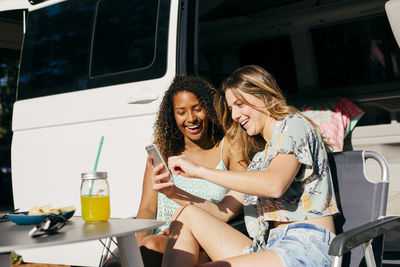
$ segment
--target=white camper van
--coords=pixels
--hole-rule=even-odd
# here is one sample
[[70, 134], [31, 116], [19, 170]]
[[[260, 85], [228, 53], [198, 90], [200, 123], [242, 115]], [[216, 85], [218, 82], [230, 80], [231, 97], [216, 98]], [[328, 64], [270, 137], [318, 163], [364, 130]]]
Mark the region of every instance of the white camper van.
[[[177, 73], [203, 75], [218, 86], [223, 78], [239, 66], [250, 64], [261, 65], [273, 73], [292, 104], [300, 107], [344, 96], [366, 112], [345, 142], [347, 149], [368, 149], [377, 151], [386, 157], [393, 177], [390, 190], [392, 194], [400, 191], [400, 180], [396, 181], [396, 174], [400, 174], [400, 48], [400, 0], [197, 0], [76, 0], [18, 1], [0, 0], [0, 10], [15, 9], [24, 9], [25, 13], [23, 24], [24, 35], [21, 57], [17, 97], [14, 107], [12, 153], [12, 182], [15, 207], [25, 210], [37, 205], [50, 204], [54, 206], [75, 205], [80, 216], [80, 173], [93, 170], [100, 138], [105, 137], [97, 169], [108, 172], [111, 194], [111, 217], [126, 217], [135, 215], [139, 205], [146, 156], [144, 146], [152, 142], [152, 126], [163, 94]], [[57, 263], [84, 266], [98, 266], [102, 248], [98, 241], [44, 249], [19, 251], [27, 262]]]

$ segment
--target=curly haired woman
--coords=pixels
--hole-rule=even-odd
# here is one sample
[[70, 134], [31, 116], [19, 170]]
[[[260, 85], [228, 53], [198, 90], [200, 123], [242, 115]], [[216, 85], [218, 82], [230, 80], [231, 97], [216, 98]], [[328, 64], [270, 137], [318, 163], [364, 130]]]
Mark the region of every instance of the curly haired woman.
[[[222, 127], [219, 123], [214, 106], [214, 96], [217, 90], [207, 81], [201, 77], [177, 75], [162, 99], [154, 127], [154, 141], [166, 161], [169, 156], [183, 155], [201, 165], [220, 170], [245, 170], [247, 165], [224, 138], [224, 133]], [[150, 158], [148, 158], [143, 182], [142, 197], [137, 217], [143, 219], [155, 219], [170, 222], [172, 216], [176, 209], [187, 204], [193, 204], [206, 211], [217, 216], [224, 221], [228, 221], [242, 209], [241, 201], [243, 195], [226, 188], [204, 180], [187, 178], [181, 175], [174, 175], [172, 185], [166, 190], [159, 192], [153, 189], [152, 180], [157, 173]], [[160, 266], [163, 254], [168, 238], [168, 223], [152, 232], [148, 231], [138, 233], [137, 237], [145, 266]], [[114, 259], [108, 260], [106, 266], [118, 266]], [[225, 206], [229, 202], [229, 208], [221, 213], [219, 206]], [[113, 260], [115, 265], [110, 265]]]

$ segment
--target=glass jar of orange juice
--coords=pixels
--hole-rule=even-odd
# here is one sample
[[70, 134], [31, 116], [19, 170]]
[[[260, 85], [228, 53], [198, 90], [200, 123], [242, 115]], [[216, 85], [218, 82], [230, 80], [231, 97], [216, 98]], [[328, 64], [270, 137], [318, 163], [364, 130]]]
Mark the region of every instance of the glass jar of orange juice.
[[107, 221], [110, 215], [110, 209], [109, 186], [107, 180], [107, 172], [98, 172], [94, 171], [92, 172], [81, 173], [81, 177], [82, 179], [80, 191], [81, 198], [82, 218], [87, 222]]

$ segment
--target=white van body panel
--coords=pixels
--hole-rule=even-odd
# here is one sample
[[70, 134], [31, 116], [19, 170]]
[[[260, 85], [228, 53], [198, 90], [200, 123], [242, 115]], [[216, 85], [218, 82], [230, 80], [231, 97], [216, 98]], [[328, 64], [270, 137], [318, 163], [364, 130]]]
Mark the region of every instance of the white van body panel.
[[[149, 114], [153, 114], [157, 109], [165, 89], [165, 82], [172, 77], [166, 77], [161, 79], [145, 81], [85, 90], [76, 92], [60, 94], [19, 101], [15, 102], [15, 108], [13, 122], [13, 131], [15, 132], [33, 129], [65, 125], [103, 120], [112, 120], [118, 118], [134, 117]], [[155, 99], [148, 103], [129, 104], [137, 96], [143, 96], [139, 99]]]
[[30, 4], [29, 0], [0, 0], [0, 12], [2, 11], [6, 11], [22, 9], [26, 9], [30, 11], [31, 11], [45, 7], [51, 5], [62, 2], [67, 0], [48, 0], [38, 4], [34, 5]]
[[[15, 102], [13, 118], [12, 167], [14, 206], [26, 211], [34, 206], [50, 204], [54, 207], [73, 205], [77, 208], [75, 215], [81, 215], [80, 193], [81, 173], [93, 170], [101, 136], [105, 136], [97, 170], [108, 172], [108, 180], [110, 187], [111, 217], [123, 218], [136, 215], [141, 197], [142, 185], [146, 156], [145, 145], [152, 143], [153, 125], [158, 107], [165, 92], [176, 73], [176, 49], [168, 49], [167, 72], [162, 78], [54, 95], [19, 101]], [[18, 251], [26, 262], [48, 263], [87, 266], [98, 266], [102, 249], [100, 242], [93, 241], [79, 244], [29, 250]], [[178, 1], [171, 1], [168, 40], [168, 47], [177, 47]]]
[[[400, 142], [400, 123], [395, 123], [388, 125], [377, 125], [356, 127], [353, 131], [351, 136], [351, 140], [354, 150], [366, 150], [375, 151], [384, 156], [388, 164], [390, 177], [389, 192], [389, 196], [395, 195], [395, 194], [400, 192], [400, 180], [396, 179], [400, 171], [400, 160], [399, 156]], [[366, 168], [366, 176], [373, 181], [378, 181], [381, 176], [379, 165], [376, 162], [372, 161], [367, 161]]]
[[6, 11], [22, 9], [27, 9], [32, 6], [31, 5], [28, 0], [0, 0], [0, 12], [2, 11]]

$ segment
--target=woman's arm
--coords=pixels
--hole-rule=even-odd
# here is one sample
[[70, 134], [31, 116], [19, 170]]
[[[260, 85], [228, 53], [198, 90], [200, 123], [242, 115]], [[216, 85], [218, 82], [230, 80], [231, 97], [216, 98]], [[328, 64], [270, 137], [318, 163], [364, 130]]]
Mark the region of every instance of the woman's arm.
[[[193, 195], [173, 185], [173, 183], [164, 183], [160, 180], [165, 179], [165, 177], [157, 175], [162, 168], [162, 164], [154, 168], [154, 177], [153, 188], [159, 191], [177, 203], [182, 206], [190, 204], [194, 205], [206, 211], [223, 221], [227, 222], [242, 212], [243, 194], [232, 190], [231, 189], [219, 203], [215, 203]], [[225, 164], [229, 169], [237, 171], [243, 171], [248, 167], [241, 163], [240, 158], [235, 151], [231, 149], [230, 145], [226, 142], [223, 156], [223, 160]]]
[[167, 197], [174, 201], [180, 205], [183, 206], [191, 204], [200, 208], [206, 211], [221, 220], [226, 222], [240, 214], [242, 210], [243, 194], [232, 190], [230, 190], [220, 202], [216, 203], [193, 195], [175, 186], [173, 190]]
[[[142, 190], [142, 195], [140, 204], [138, 212], [136, 218], [143, 219], [156, 219], [157, 209], [158, 194], [152, 187], [152, 174], [153, 168], [151, 159], [146, 161], [146, 166], [144, 176]], [[151, 230], [147, 231], [139, 232], [137, 235], [138, 244], [140, 244], [144, 237], [148, 236], [151, 232]]]
[[288, 154], [284, 154], [278, 153], [271, 161], [269, 169], [260, 171], [224, 171], [206, 168], [197, 165], [184, 156], [176, 156], [168, 158], [168, 166], [173, 173], [178, 174], [182, 173], [189, 177], [201, 178], [236, 191], [252, 195], [277, 198], [281, 197], [286, 191], [292, 182], [298, 171], [301, 165], [292, 153]]

